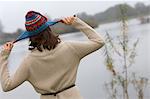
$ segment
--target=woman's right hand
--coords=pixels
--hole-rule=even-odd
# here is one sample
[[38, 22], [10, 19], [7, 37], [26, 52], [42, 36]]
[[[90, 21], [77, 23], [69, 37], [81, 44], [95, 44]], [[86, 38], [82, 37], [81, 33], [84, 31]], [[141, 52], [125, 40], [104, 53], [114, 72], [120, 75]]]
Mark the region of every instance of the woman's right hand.
[[3, 50], [7, 51], [11, 51], [13, 47], [13, 42], [8, 42], [3, 45]]
[[62, 18], [62, 22], [65, 24], [70, 25], [74, 22], [75, 18], [74, 16], [69, 16], [71, 17], [67, 17], [63, 19]]

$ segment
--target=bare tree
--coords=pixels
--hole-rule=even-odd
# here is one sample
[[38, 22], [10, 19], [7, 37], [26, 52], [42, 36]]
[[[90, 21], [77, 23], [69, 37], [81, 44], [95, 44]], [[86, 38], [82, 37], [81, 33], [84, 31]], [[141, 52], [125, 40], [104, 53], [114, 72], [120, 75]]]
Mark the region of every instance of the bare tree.
[[[139, 40], [139, 38], [133, 43], [131, 47], [129, 47], [129, 43], [130, 39], [128, 37], [128, 26], [127, 22], [126, 9], [124, 6], [120, 6], [120, 10], [121, 16], [120, 15], [122, 27], [121, 32], [115, 39], [111, 37], [111, 36], [106, 30], [106, 36], [105, 53], [105, 63], [107, 68], [112, 74], [112, 78], [110, 82], [106, 83], [105, 84], [106, 91], [107, 91], [110, 97], [108, 98], [113, 99], [127, 99], [131, 98], [129, 97], [128, 88], [130, 82], [134, 87], [136, 90], [139, 99], [144, 99], [144, 88], [146, 87], [148, 80], [147, 78], [143, 78], [132, 76], [130, 79], [128, 72], [129, 67], [133, 65], [136, 55], [136, 48], [138, 44]], [[121, 70], [117, 70], [116, 67], [122, 67], [122, 69]], [[117, 64], [118, 61], [120, 61], [120, 64]], [[122, 92], [120, 91], [122, 88]]]

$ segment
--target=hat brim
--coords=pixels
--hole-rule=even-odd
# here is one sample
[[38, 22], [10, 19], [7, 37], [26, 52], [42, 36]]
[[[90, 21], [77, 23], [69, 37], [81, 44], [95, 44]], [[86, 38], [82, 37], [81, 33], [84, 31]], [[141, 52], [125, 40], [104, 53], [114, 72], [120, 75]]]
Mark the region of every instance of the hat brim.
[[25, 31], [21, 33], [21, 35], [14, 41], [16, 42], [30, 37], [37, 35], [44, 30], [49, 26], [51, 26], [61, 21], [47, 21], [46, 23], [41, 26], [41, 27], [34, 31]]

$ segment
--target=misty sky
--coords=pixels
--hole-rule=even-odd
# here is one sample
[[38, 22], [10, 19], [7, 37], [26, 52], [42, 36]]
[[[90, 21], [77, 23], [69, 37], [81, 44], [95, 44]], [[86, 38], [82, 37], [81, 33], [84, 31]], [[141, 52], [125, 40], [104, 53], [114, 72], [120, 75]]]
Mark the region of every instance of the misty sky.
[[[4, 28], [4, 30], [2, 31], [9, 32], [15, 32], [17, 28], [22, 28], [22, 29], [26, 28], [24, 26], [25, 19], [24, 17], [26, 13], [30, 10], [34, 10], [39, 12], [43, 14], [47, 14], [47, 15], [51, 16], [52, 19], [57, 18], [61, 18], [67, 16], [68, 16], [82, 12], [86, 12], [88, 14], [93, 14], [104, 11], [108, 8], [117, 4], [123, 3], [125, 2], [133, 6], [138, 2], [136, 1], [99, 1], [62, 1], [29, 1], [0, 1], [0, 21], [1, 21]], [[150, 4], [150, 1], [144, 1], [145, 6], [146, 5]]]

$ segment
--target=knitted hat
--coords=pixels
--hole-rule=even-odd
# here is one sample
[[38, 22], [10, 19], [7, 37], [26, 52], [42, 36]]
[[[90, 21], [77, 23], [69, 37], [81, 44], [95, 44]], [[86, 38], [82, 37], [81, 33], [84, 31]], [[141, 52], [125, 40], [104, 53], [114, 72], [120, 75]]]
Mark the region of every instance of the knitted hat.
[[21, 34], [14, 42], [20, 41], [20, 40], [31, 37], [37, 35], [44, 30], [49, 26], [51, 26], [59, 22], [60, 22], [60, 20], [58, 21], [48, 21], [48, 19], [43, 15], [37, 12], [33, 11], [29, 11], [26, 15], [25, 17], [26, 19], [25, 25], [26, 29], [26, 31], [22, 33]]

